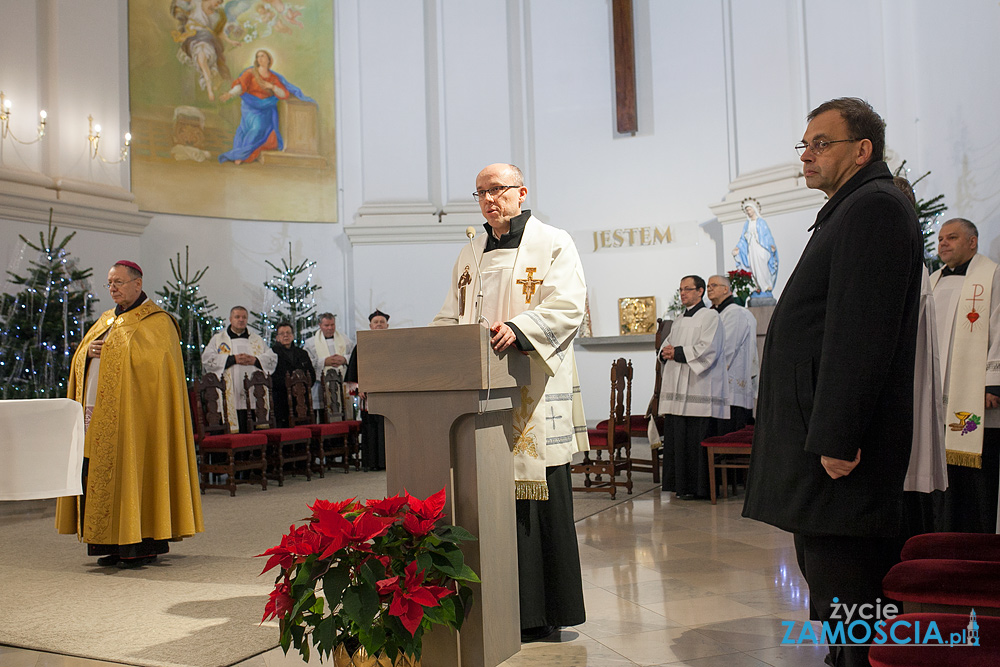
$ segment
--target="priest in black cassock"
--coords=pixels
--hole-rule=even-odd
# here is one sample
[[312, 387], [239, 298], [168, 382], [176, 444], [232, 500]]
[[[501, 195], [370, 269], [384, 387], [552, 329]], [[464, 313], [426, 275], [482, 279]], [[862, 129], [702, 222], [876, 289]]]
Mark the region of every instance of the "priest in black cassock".
[[308, 354], [304, 349], [295, 345], [292, 326], [289, 322], [284, 321], [278, 324], [276, 331], [275, 342], [271, 348], [275, 353], [278, 359], [276, 368], [272, 376], [272, 387], [274, 394], [274, 402], [275, 420], [277, 428], [287, 428], [289, 424], [289, 408], [286, 379], [286, 375], [296, 370], [303, 370], [309, 378], [310, 387], [315, 379], [312, 363]]
[[[512, 449], [513, 453], [522, 641], [533, 641], [553, 635], [560, 627], [578, 625], [586, 621], [578, 547], [574, 521], [569, 465], [574, 453], [589, 447], [572, 342], [584, 318], [586, 286], [580, 257], [569, 233], [541, 222], [521, 207], [528, 193], [520, 170], [511, 164], [493, 164], [480, 171], [473, 196], [479, 203], [487, 231], [464, 246], [454, 266], [449, 293], [432, 325], [466, 324], [489, 320], [492, 347], [498, 353], [512, 346], [530, 358], [530, 383], [520, 387], [520, 403], [513, 413]], [[484, 299], [477, 306], [480, 283]]]
[[[383, 415], [376, 415], [368, 413], [366, 397], [363, 391], [359, 386], [362, 428], [361, 435], [361, 449], [362, 465], [364, 470], [385, 470], [385, 424]], [[369, 325], [371, 330], [385, 330], [389, 328], [388, 321], [390, 316], [377, 308], [369, 317]], [[354, 347], [349, 360], [345, 377], [345, 382], [358, 384], [357, 346]]]

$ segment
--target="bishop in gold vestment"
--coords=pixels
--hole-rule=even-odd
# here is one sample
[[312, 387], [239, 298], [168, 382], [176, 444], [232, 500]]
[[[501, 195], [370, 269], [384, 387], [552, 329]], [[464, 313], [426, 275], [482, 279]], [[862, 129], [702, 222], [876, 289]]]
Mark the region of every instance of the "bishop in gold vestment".
[[74, 354], [67, 396], [84, 404], [86, 429], [84, 456], [84, 496], [59, 498], [55, 523], [60, 534], [76, 533], [88, 546], [88, 555], [102, 556], [100, 565], [128, 568], [147, 564], [168, 550], [167, 540], [178, 540], [204, 531], [191, 417], [176, 320], [146, 297], [142, 289], [141, 271], [135, 263], [123, 261], [112, 266], [107, 283], [117, 307], [102, 314], [88, 332]]

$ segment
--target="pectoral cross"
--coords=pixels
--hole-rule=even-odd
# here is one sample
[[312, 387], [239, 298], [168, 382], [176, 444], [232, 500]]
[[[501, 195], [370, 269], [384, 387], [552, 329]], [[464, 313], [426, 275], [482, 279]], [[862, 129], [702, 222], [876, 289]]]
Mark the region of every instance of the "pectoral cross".
[[470, 268], [470, 265], [466, 265], [463, 273], [458, 282], [458, 287], [460, 292], [459, 309], [459, 316], [464, 316], [466, 297], [466, 288], [471, 282], [471, 277], [469, 272]]
[[516, 280], [516, 283], [522, 286], [525, 297], [525, 304], [530, 304], [531, 299], [535, 292], [537, 286], [543, 283], [543, 281], [533, 279], [533, 275], [537, 271], [537, 267], [529, 267], [525, 269], [527, 277], [526, 279], [520, 279]]

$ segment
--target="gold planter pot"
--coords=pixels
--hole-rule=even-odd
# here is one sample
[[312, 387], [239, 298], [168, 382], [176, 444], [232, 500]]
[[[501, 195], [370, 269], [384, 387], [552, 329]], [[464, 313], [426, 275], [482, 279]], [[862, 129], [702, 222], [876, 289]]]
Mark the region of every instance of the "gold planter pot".
[[398, 654], [396, 660], [392, 661], [383, 651], [377, 656], [369, 655], [364, 647], [360, 647], [351, 655], [344, 644], [337, 644], [333, 654], [333, 663], [335, 667], [420, 667], [420, 660], [414, 657]]

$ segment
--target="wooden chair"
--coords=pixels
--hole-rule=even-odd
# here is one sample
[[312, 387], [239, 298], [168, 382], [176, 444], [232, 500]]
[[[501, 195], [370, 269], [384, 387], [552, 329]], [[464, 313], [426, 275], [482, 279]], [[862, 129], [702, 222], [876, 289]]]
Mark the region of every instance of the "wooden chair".
[[[631, 431], [633, 436], [647, 437], [649, 420], [657, 417], [660, 389], [662, 377], [662, 365], [659, 360], [655, 358], [655, 375], [653, 395], [648, 405], [645, 415], [641, 417], [633, 417]], [[662, 466], [662, 447], [651, 449], [649, 458], [632, 456], [633, 470], [637, 472], [652, 472], [653, 483], [660, 483]], [[655, 349], [658, 353], [664, 339], [668, 335], [673, 321], [657, 318], [658, 326], [655, 338]], [[662, 417], [656, 421], [662, 436]], [[641, 424], [636, 420], [641, 419]]]
[[[631, 423], [630, 405], [631, 401], [632, 363], [620, 357], [611, 366], [611, 389], [610, 414], [607, 429], [588, 429], [588, 437], [591, 450], [584, 453], [583, 462], [571, 467], [571, 473], [584, 474], [584, 487], [573, 487], [573, 491], [596, 492], [608, 492], [613, 500], [619, 486], [625, 487], [628, 494], [632, 493]], [[625, 472], [625, 481], [618, 481], [619, 472]]]
[[732, 469], [739, 469], [748, 470], [750, 462], [750, 453], [753, 437], [753, 426], [748, 426], [741, 430], [725, 435], [706, 438], [701, 444], [706, 451], [709, 477], [709, 484], [711, 504], [715, 505], [717, 501], [716, 480], [716, 469], [721, 471], [722, 496], [728, 498], [728, 491], [727, 470]]
[[[348, 418], [348, 405], [351, 405], [351, 400], [346, 391], [342, 376], [336, 372], [326, 372], [321, 387], [324, 399], [326, 422], [331, 423], [345, 423], [349, 428], [348, 445], [350, 449], [350, 455], [354, 462], [356, 471], [361, 469], [359, 438], [362, 428], [362, 421]], [[353, 418], [353, 405], [350, 413]]]
[[291, 467], [290, 474], [295, 474], [300, 467], [308, 482], [311, 481], [311, 467], [310, 463], [312, 434], [307, 428], [275, 428], [272, 377], [261, 370], [256, 370], [250, 375], [244, 377], [244, 389], [248, 408], [247, 423], [249, 430], [253, 433], [263, 433], [267, 439], [269, 451], [268, 456], [269, 464], [267, 472], [269, 477], [278, 481], [279, 487], [283, 485], [287, 468]]
[[[198, 453], [199, 482], [202, 494], [207, 489], [228, 489], [232, 498], [236, 493], [236, 485], [259, 482], [251, 479], [237, 479], [237, 473], [247, 471], [259, 477], [262, 490], [267, 490], [267, 438], [262, 434], [230, 434], [230, 425], [227, 418], [228, 408], [224, 381], [210, 372], [194, 383], [192, 412], [195, 423], [195, 440]], [[210, 475], [223, 475], [227, 476], [225, 483], [211, 483]]]
[[349, 473], [351, 429], [349, 424], [342, 421], [324, 424], [316, 424], [311, 399], [311, 381], [303, 370], [295, 370], [288, 376], [286, 384], [289, 391], [289, 422], [292, 427], [300, 426], [309, 430], [311, 434], [311, 464], [322, 477], [324, 466], [331, 467], [334, 460], [338, 456], [342, 457], [342, 466], [345, 474]]

